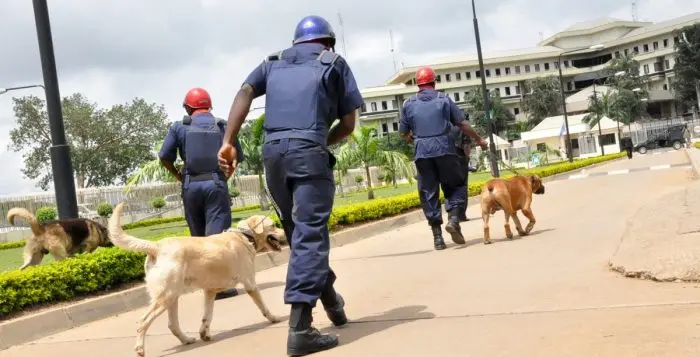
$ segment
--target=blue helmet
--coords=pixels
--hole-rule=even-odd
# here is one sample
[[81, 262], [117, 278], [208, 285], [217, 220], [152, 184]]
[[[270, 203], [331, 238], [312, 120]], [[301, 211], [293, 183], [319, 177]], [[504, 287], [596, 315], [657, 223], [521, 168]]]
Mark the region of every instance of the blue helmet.
[[303, 18], [297, 25], [295, 31], [293, 44], [296, 44], [318, 39], [331, 39], [331, 47], [335, 47], [335, 34], [329, 22], [321, 17], [312, 15]]

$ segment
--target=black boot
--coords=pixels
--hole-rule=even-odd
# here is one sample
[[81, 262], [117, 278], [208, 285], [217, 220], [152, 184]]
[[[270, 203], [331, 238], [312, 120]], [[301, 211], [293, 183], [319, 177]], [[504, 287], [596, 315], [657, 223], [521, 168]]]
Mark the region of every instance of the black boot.
[[344, 308], [345, 304], [344, 300], [341, 295], [334, 291], [329, 292], [327, 296], [321, 295], [321, 301], [323, 306], [329, 319], [335, 325], [333, 326], [339, 327], [345, 325], [348, 321]]
[[238, 291], [234, 288], [231, 289], [219, 292], [216, 295], [215, 300], [227, 299], [228, 298], [233, 297], [238, 295]]
[[338, 345], [338, 337], [327, 334], [323, 334], [312, 326], [312, 309], [310, 305], [306, 304], [292, 304], [289, 325], [290, 326], [288, 334], [287, 351], [288, 356], [301, 356], [330, 349]]
[[459, 221], [459, 214], [458, 209], [453, 209], [449, 215], [449, 220], [446, 226], [446, 230], [451, 236], [454, 243], [459, 244], [467, 244], [461, 232], [461, 229]]
[[434, 239], [434, 246], [435, 250], [442, 250], [446, 249], [446, 246], [443, 239], [442, 234], [442, 230], [440, 225], [433, 225], [431, 227]]

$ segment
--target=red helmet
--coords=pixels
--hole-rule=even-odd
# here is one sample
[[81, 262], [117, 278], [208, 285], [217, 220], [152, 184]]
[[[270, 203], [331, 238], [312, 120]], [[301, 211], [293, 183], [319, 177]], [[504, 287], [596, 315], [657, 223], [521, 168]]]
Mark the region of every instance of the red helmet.
[[197, 87], [192, 89], [188, 91], [183, 102], [183, 106], [189, 107], [193, 109], [210, 109], [212, 106], [211, 102], [211, 98], [209, 94], [205, 89]]
[[429, 67], [423, 67], [418, 70], [415, 75], [416, 85], [422, 85], [431, 83], [435, 82], [436, 78], [436, 73]]

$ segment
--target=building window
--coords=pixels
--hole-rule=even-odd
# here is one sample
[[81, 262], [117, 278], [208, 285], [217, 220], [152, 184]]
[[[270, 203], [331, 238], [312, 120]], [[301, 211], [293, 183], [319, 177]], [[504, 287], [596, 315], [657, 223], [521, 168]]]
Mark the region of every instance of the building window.
[[530, 65], [525, 65], [524, 68], [525, 68], [525, 72], [528, 73], [530, 72]]
[[445, 74], [445, 78], [446, 82], [450, 82], [451, 80], [451, 74], [447, 73], [449, 74]]
[[567, 82], [567, 90], [569, 91], [573, 90], [572, 85], [572, 83], [571, 82]]
[[629, 55], [629, 49], [624, 49], [624, 55], [627, 56]]
[[396, 100], [392, 100], [392, 108], [394, 109], [398, 109], [398, 105]]
[[501, 74], [500, 68], [496, 68], [495, 71], [496, 76], [500, 76]]
[[643, 66], [644, 72], [644, 74], [649, 74], [649, 68], [648, 64], [646, 64]]
[[677, 44], [679, 42], [679, 38], [678, 36], [674, 36], [673, 40], [674, 44]]
[[665, 69], [668, 70], [670, 69], [670, 62], [669, 60], [665, 60], [664, 63], [665, 65]]
[[455, 73], [455, 80], [460, 81], [461, 79], [461, 73], [457, 72], [459, 73]]
[[382, 101], [381, 104], [382, 110], [384, 111], [388, 110], [388, 105], [387, 101]]
[[469, 91], [465, 91], [467, 92], [464, 92], [464, 97], [465, 101], [468, 100], [469, 95]]
[[648, 52], [649, 50], [649, 46], [648, 44], [644, 44], [643, 46], [643, 50], [644, 52]]
[[506, 75], [510, 75], [511, 71], [510, 72], [510, 67], [506, 67], [505, 69], [505, 73]]
[[534, 64], [534, 68], [535, 72], [539, 72], [540, 70], [540, 65], [541, 64], [538, 63]]
[[659, 46], [659, 45], [658, 41], [654, 41], [653, 44], [653, 48], [654, 50], [658, 50]]
[[508, 97], [509, 95], [510, 97], [511, 93], [510, 87], [505, 87], [505, 93]]
[[399, 130], [399, 123], [397, 122], [392, 122], [392, 127], [394, 132], [398, 132]]
[[633, 53], [637, 54], [639, 53], [639, 49], [638, 46], [634, 46], [633, 51]]
[[564, 63], [564, 68], [568, 68], [569, 66], [569, 60], [565, 60]]
[[519, 94], [521, 93], [519, 85], [517, 85], [516, 84], [515, 89], [516, 94], [520, 95]]
[[655, 62], [653, 68], [654, 68], [654, 72], [662, 72], [663, 70], [663, 64], [660, 62]]
[[544, 63], [544, 69], [545, 71], [549, 71], [550, 70], [550, 66], [549, 63]]
[[518, 107], [514, 107], [513, 110], [514, 115], [518, 115], [520, 113], [520, 109]]
[[663, 90], [668, 90], [668, 86], [665, 82], [663, 85]]
[[372, 112], [376, 112], [377, 110], [377, 106], [376, 102], [372, 102], [371, 105], [371, 110]]
[[363, 103], [361, 107], [361, 113], [365, 113], [367, 110], [366, 103]]
[[499, 96], [500, 96], [500, 88], [494, 88], [494, 89]]
[[607, 146], [608, 145], [612, 145], [616, 144], [615, 134], [611, 133], [612, 134], [605, 134], [601, 136], [599, 136], [599, 140], [600, 144], [599, 145]]
[[475, 71], [475, 77], [480, 78], [481, 74], [480, 75], [480, 70], [476, 70], [478, 71]]
[[454, 92], [454, 98], [455, 102], [459, 102], [460, 100], [460, 93], [456, 92], [455, 94]]
[[436, 78], [436, 82], [439, 83], [441, 82], [441, 75], [437, 75]]
[[558, 61], [554, 61], [553, 64], [554, 64], [554, 68], [557, 69], [559, 68], [559, 63]]
[[471, 79], [471, 72], [466, 72], [466, 79], [469, 80]]
[[514, 67], [515, 73], [516, 74], [520, 74], [520, 66], [516, 66]]
[[388, 127], [387, 123], [382, 123], [382, 132], [383, 134], [387, 134], [388, 132]]
[[536, 146], [537, 151], [542, 153], [546, 152], [547, 146], [545, 143], [538, 143]]
[[486, 77], [490, 77], [490, 71], [489, 69], [485, 69], [485, 71]]
[[615, 51], [615, 58], [620, 58], [620, 53], [619, 51]]
[[666, 48], [668, 47], [668, 39], [664, 39], [663, 42], [663, 47]]

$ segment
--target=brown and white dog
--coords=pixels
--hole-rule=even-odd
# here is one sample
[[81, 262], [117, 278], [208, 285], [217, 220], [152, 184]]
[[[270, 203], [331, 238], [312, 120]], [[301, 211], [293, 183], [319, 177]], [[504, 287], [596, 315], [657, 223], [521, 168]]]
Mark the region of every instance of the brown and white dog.
[[178, 300], [180, 295], [200, 289], [204, 291], [205, 301], [205, 309], [199, 333], [201, 339], [205, 341], [212, 340], [209, 332], [213, 314], [213, 307], [216, 293], [234, 287], [240, 283], [265, 317], [273, 324], [281, 320], [270, 312], [263, 301], [255, 280], [255, 264], [256, 253], [266, 250], [281, 251], [279, 242], [283, 239], [283, 231], [275, 227], [271, 220], [258, 225], [250, 225], [251, 231], [246, 234], [237, 229], [230, 229], [222, 233], [204, 237], [171, 237], [155, 242], [136, 238], [125, 233], [121, 227], [120, 218], [124, 203], [120, 203], [115, 208], [109, 223], [110, 238], [115, 245], [123, 249], [145, 253], [146, 287], [152, 301], [146, 313], [138, 322], [135, 351], [139, 357], [145, 356], [145, 335], [152, 322], [163, 312], [168, 311], [169, 329], [183, 344], [191, 344], [196, 340], [184, 334], [179, 325], [178, 310]]
[[[545, 194], [545, 188], [539, 176], [534, 175], [520, 175], [507, 179], [502, 179], [498, 178], [487, 181], [482, 190], [480, 203], [482, 212], [484, 235], [484, 244], [491, 244], [490, 236], [489, 217], [497, 211], [503, 210], [505, 215], [505, 229], [507, 238], [512, 240], [513, 236], [509, 221], [512, 217], [519, 235], [522, 236], [529, 234], [532, 230], [536, 222], [531, 207], [533, 193], [538, 194]], [[524, 230], [516, 213], [519, 209], [530, 220], [527, 226]]]
[[51, 254], [55, 260], [59, 261], [83, 252], [92, 252], [99, 247], [108, 247], [113, 246], [108, 236], [107, 228], [97, 222], [83, 218], [56, 220], [40, 223], [34, 215], [24, 208], [11, 208], [7, 215], [7, 220], [14, 226], [16, 217], [21, 217], [28, 221], [33, 235], [27, 239], [23, 255], [23, 265], [18, 269], [22, 270], [28, 267], [40, 264], [46, 254]]

